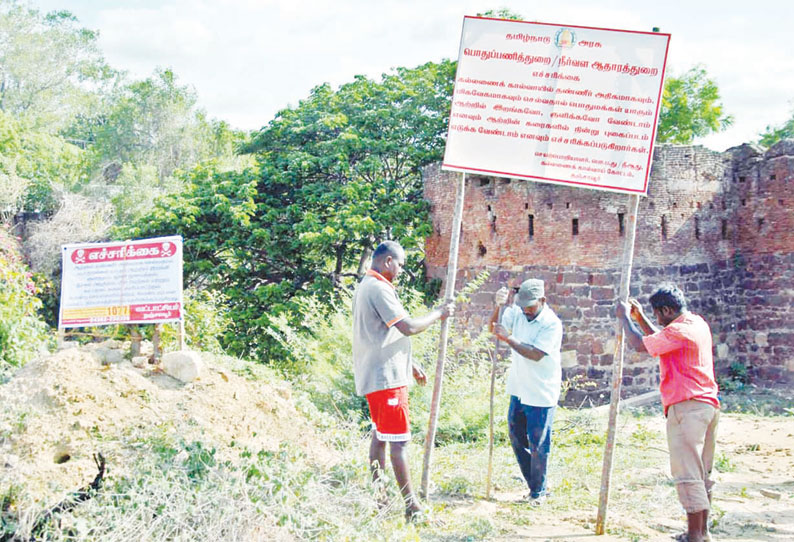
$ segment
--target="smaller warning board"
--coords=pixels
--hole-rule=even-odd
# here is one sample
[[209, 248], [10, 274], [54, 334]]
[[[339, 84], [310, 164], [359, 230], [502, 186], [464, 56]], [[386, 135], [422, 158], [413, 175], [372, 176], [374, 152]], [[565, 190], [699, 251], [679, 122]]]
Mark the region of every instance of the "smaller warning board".
[[132, 241], [66, 245], [62, 246], [62, 282], [59, 327], [96, 326], [123, 323], [158, 323], [182, 320], [183, 312], [182, 281], [182, 238], [177, 236]]

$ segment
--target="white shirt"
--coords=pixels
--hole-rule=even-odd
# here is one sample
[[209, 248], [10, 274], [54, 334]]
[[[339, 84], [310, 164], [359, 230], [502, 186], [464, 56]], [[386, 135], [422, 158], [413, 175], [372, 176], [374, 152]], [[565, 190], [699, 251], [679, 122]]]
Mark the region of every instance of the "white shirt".
[[561, 380], [561, 358], [560, 353], [563, 333], [561, 321], [547, 303], [534, 320], [528, 322], [521, 308], [513, 304], [505, 309], [501, 322], [514, 338], [523, 344], [530, 345], [547, 354], [538, 361], [529, 359], [512, 350], [512, 362], [507, 376], [506, 389], [508, 393], [519, 398], [522, 404], [540, 407], [556, 406], [560, 396]]

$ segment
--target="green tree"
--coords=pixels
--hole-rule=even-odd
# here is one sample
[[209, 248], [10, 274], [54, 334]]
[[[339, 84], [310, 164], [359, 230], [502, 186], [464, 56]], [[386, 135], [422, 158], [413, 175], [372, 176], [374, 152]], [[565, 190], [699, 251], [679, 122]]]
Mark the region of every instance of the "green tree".
[[185, 192], [159, 201], [154, 211], [140, 220], [126, 234], [136, 237], [180, 232], [185, 238], [187, 282], [204, 281], [207, 286], [223, 289], [230, 301], [234, 325], [226, 344], [236, 353], [266, 357], [274, 352], [278, 342], [271, 340], [274, 318], [286, 313], [293, 322], [300, 322], [300, 298], [316, 295], [329, 307], [333, 307], [343, 291], [363, 272], [365, 263], [377, 243], [386, 238], [400, 239], [412, 257], [410, 269], [418, 283], [423, 240], [430, 232], [427, 205], [422, 196], [421, 167], [442, 158], [455, 64], [446, 60], [412, 69], [399, 68], [376, 82], [362, 76], [334, 91], [329, 85], [318, 86], [296, 108], [283, 110], [243, 149], [255, 155], [260, 165], [241, 174], [216, 173], [209, 168], [192, 172]]
[[79, 148], [67, 142], [61, 137], [44, 132], [34, 130], [0, 110], [0, 222], [7, 221], [20, 210], [52, 212], [57, 204], [56, 191], [69, 189], [78, 182], [81, 169], [81, 152]]
[[714, 132], [722, 131], [732, 124], [734, 118], [724, 113], [717, 85], [708, 75], [704, 67], [695, 66], [679, 77], [668, 77], [665, 81], [656, 140], [662, 143], [689, 144], [697, 137], [702, 137]]
[[180, 188], [178, 170], [188, 170], [203, 160], [215, 159], [220, 161], [219, 168], [235, 169], [254, 160], [241, 161], [235, 152], [246, 140], [246, 134], [233, 130], [224, 122], [210, 120], [197, 108], [195, 92], [188, 86], [179, 84], [174, 72], [168, 69], [157, 71], [152, 77], [120, 86], [103, 97], [103, 106], [92, 115], [79, 115], [66, 134], [71, 140], [80, 141], [86, 150], [84, 184], [80, 189], [86, 194], [113, 201], [117, 222], [124, 223], [133, 221], [149, 210], [157, 196], [178, 192]]
[[478, 13], [477, 16], [480, 17], [503, 19], [519, 21], [523, 21], [524, 17], [517, 13], [507, 8], [500, 8], [495, 10], [493, 9], [488, 10], [482, 13]]
[[90, 109], [95, 105], [98, 94], [118, 76], [105, 62], [97, 44], [98, 34], [79, 26], [76, 18], [66, 10], [43, 14], [14, 0], [0, 0], [0, 110], [19, 118], [26, 118], [34, 129], [54, 132], [68, 125], [75, 116]]
[[420, 167], [442, 158], [455, 63], [446, 61], [439, 64], [429, 63], [415, 69], [400, 68], [377, 83], [362, 76], [334, 91], [327, 85], [319, 86], [296, 108], [282, 111], [270, 124], [256, 135], [247, 150], [257, 153], [262, 171], [259, 191], [261, 195], [260, 208], [273, 234], [267, 244], [256, 243], [275, 267], [294, 270], [288, 274], [300, 288], [322, 278], [321, 290], [339, 284], [346, 272], [354, 277], [360, 275], [365, 261], [376, 244], [386, 238], [400, 239], [408, 249], [418, 247], [429, 232], [426, 205], [423, 200]]
[[794, 113], [793, 111], [791, 117], [782, 124], [776, 127], [772, 126], [767, 126], [765, 131], [760, 135], [759, 143], [766, 147], [770, 147], [776, 143], [784, 139], [794, 139]]

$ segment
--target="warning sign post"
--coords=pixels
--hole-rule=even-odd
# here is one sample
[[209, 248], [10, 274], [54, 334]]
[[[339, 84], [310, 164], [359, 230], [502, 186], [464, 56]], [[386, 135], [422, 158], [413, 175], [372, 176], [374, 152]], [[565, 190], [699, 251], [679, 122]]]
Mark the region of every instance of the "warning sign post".
[[[462, 172], [457, 185], [445, 298], [453, 300], [466, 173], [524, 179], [629, 194], [627, 227], [618, 297], [625, 302], [628, 298], [640, 195], [647, 194], [670, 35], [657, 32], [644, 32], [471, 17], [464, 19], [443, 169]], [[618, 324], [613, 364], [612, 391], [595, 534], [604, 535], [612, 470], [623, 363], [623, 329]], [[447, 321], [443, 323], [424, 455], [421, 494], [429, 498], [429, 480], [441, 395], [447, 337]], [[490, 471], [486, 492], [490, 493]]]
[[646, 193], [669, 39], [666, 34], [466, 17], [464, 21], [443, 169], [463, 172], [528, 179], [630, 193]]
[[65, 245], [62, 249], [62, 280], [59, 328], [143, 323], [152, 324], [167, 322], [181, 321], [183, 316], [182, 275], [182, 238], [177, 236], [132, 241]]

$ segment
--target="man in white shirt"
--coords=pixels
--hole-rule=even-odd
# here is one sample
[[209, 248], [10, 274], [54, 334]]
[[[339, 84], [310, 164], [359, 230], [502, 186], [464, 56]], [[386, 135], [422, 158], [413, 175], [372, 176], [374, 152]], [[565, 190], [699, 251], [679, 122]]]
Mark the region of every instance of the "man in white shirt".
[[546, 302], [544, 283], [538, 279], [528, 279], [522, 283], [514, 299], [514, 304], [505, 309], [499, 322], [499, 308], [506, 303], [508, 295], [507, 288], [500, 288], [495, 297], [495, 307], [490, 321], [493, 334], [511, 347], [511, 363], [506, 382], [506, 388], [511, 397], [508, 414], [509, 436], [518, 464], [530, 490], [529, 499], [532, 505], [540, 504], [546, 497], [546, 475], [548, 459], [550, 454], [553, 416], [559, 399], [561, 383], [561, 361], [562, 323]]

